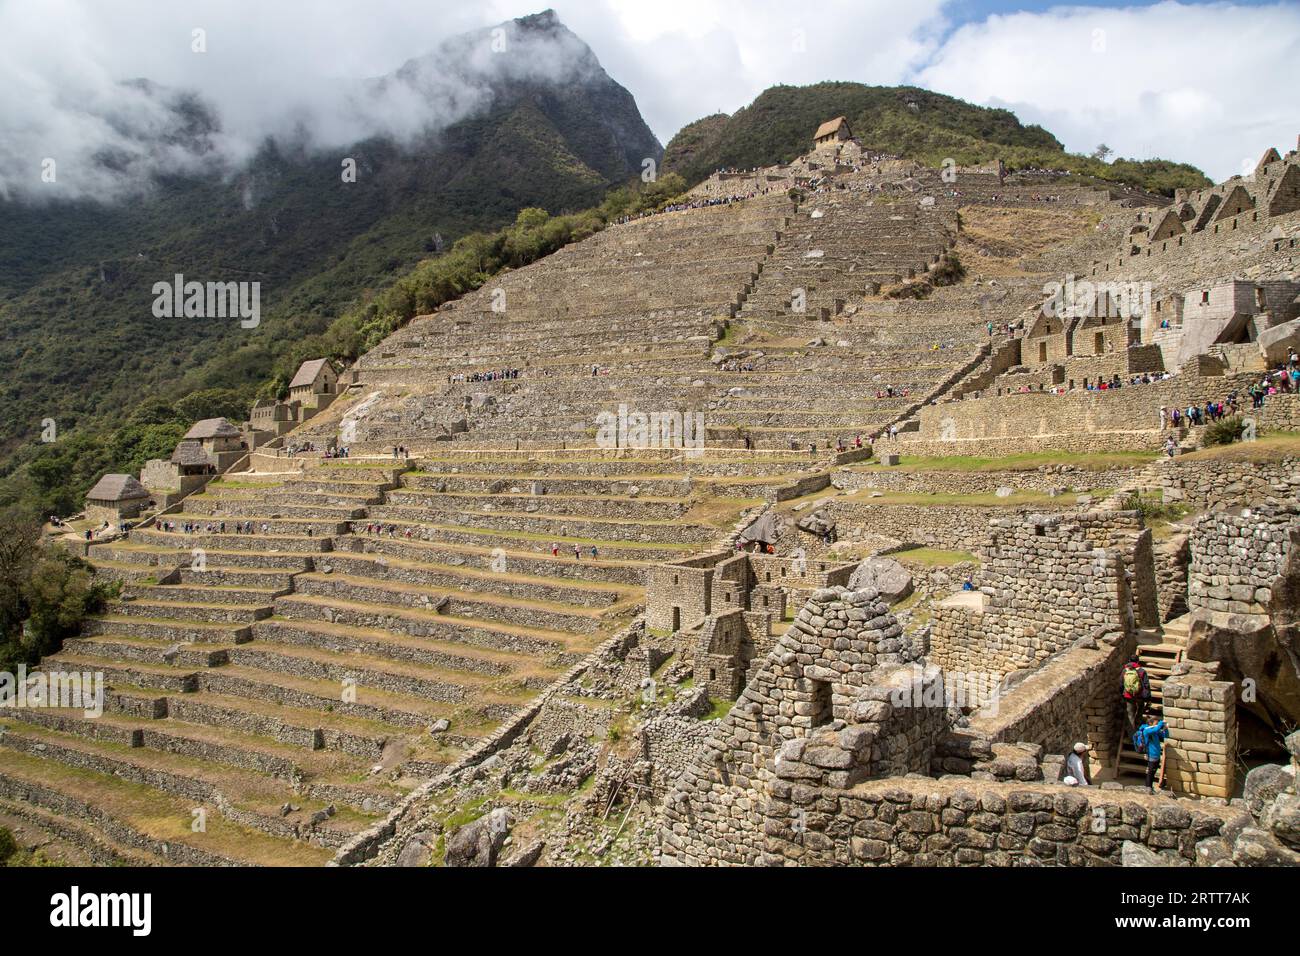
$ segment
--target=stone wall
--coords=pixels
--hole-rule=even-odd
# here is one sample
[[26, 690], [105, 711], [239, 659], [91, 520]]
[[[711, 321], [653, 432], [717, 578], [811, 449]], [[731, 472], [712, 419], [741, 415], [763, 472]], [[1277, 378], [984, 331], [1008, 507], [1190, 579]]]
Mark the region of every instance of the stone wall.
[[1219, 458], [1205, 459], [1177, 457], [1163, 460], [1160, 465], [1163, 501], [1181, 503], [1196, 511], [1251, 505], [1294, 503], [1300, 494], [1300, 458], [1287, 456], [1272, 460], [1235, 460]]
[[941, 742], [932, 772], [969, 774], [976, 770], [978, 756], [990, 752], [993, 743], [1030, 743], [1052, 753], [1068, 753], [1076, 742], [1087, 742], [1093, 766], [1113, 766], [1123, 716], [1121, 700], [1115, 689], [1119, 686], [1121, 669], [1134, 648], [1133, 636], [1113, 631], [1098, 637], [1086, 636], [1044, 664], [989, 705], [973, 713], [966, 727], [956, 730]]
[[1150, 849], [1168, 863], [1196, 861], [1198, 841], [1215, 839], [1235, 813], [1226, 807], [1161, 796], [1047, 784], [997, 783], [909, 778], [871, 781], [847, 790], [778, 780], [765, 807], [763, 861], [773, 865], [826, 866], [988, 866], [1043, 865], [1078, 866], [1120, 865], [1123, 845], [1128, 840]]
[[1188, 603], [1192, 612], [1202, 609], [1237, 614], [1267, 614], [1273, 599], [1272, 588], [1282, 573], [1286, 558], [1300, 540], [1300, 522], [1294, 509], [1261, 508], [1243, 509], [1238, 513], [1218, 512], [1203, 516], [1196, 524], [1191, 537]]
[[1165, 782], [1174, 792], [1204, 797], [1208, 796], [1228, 798], [1234, 794], [1237, 744], [1236, 686], [1230, 681], [1216, 680], [1218, 665], [1196, 662], [1183, 662], [1176, 665], [1163, 687], [1163, 716], [1167, 723], [1169, 734], [1165, 750]]
[[[947, 717], [942, 705], [893, 707], [889, 699], [910, 682], [912, 649], [897, 622], [872, 591], [853, 592], [838, 588], [816, 591], [770, 653], [729, 714], [719, 723], [702, 756], [685, 769], [663, 808], [663, 861], [670, 864], [755, 864], [764, 847], [763, 796], [774, 781], [791, 780], [842, 788], [871, 777], [925, 770]], [[926, 680], [941, 680], [936, 670], [930, 669]]]
[[1130, 631], [1133, 623], [1133, 599], [1128, 568], [1145, 532], [1132, 514], [1099, 512], [1000, 519], [990, 524], [988, 542], [984, 549], [979, 600], [943, 602], [935, 608], [930, 657], [948, 670], [1006, 673], [1038, 664], [1073, 643], [1080, 635], [1102, 630]]

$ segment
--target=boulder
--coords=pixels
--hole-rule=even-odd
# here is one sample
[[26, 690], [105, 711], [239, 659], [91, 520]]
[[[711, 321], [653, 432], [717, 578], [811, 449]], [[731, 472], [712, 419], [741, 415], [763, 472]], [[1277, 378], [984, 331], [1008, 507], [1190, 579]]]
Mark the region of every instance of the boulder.
[[1286, 361], [1291, 351], [1300, 351], [1300, 319], [1294, 319], [1258, 332], [1257, 344], [1267, 364], [1274, 365]]
[[[1239, 682], [1248, 677], [1254, 681], [1256, 700], [1240, 702], [1267, 727], [1274, 726], [1279, 719], [1293, 724], [1300, 720], [1300, 677], [1293, 662], [1297, 659], [1297, 611], [1283, 606], [1280, 598], [1287, 589], [1275, 586], [1272, 600], [1273, 614], [1240, 614], [1199, 608], [1191, 615], [1186, 656], [1193, 661], [1220, 661], [1220, 680]], [[1293, 591], [1298, 582], [1288, 581]]]
[[1158, 854], [1146, 847], [1133, 841], [1125, 840], [1121, 848], [1121, 862], [1123, 867], [1164, 867], [1168, 865], [1168, 861], [1163, 858]]
[[421, 867], [428, 866], [431, 861], [432, 850], [436, 843], [436, 836], [429, 831], [420, 831], [410, 837], [400, 852], [397, 859], [397, 867]]
[[884, 602], [892, 604], [910, 595], [913, 590], [913, 578], [911, 572], [897, 561], [887, 557], [875, 556], [863, 560], [854, 571], [847, 586], [854, 591], [867, 589], [876, 591]]
[[466, 867], [488, 867], [495, 866], [498, 854], [510, 832], [510, 818], [506, 809], [498, 808], [458, 829], [447, 839], [445, 861], [447, 866]]
[[1244, 797], [1251, 814], [1258, 818], [1283, 791], [1295, 785], [1294, 773], [1290, 767], [1274, 764], [1266, 764], [1254, 768], [1246, 774], [1244, 786]]

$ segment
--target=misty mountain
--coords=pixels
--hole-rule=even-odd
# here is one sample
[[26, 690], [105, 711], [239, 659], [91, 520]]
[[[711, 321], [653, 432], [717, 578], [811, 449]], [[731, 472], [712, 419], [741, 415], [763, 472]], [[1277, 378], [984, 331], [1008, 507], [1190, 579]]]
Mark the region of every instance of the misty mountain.
[[[560, 213], [598, 204], [608, 187], [640, 173], [644, 159], [663, 155], [629, 92], [609, 77], [587, 45], [548, 11], [446, 41], [384, 77], [359, 80], [340, 88], [335, 113], [305, 116], [259, 144], [241, 161], [218, 116], [198, 95], [135, 79], [122, 83], [123, 97], [99, 125], [111, 130], [90, 162], [58, 168], [55, 198], [42, 199], [38, 187], [11, 188], [0, 201], [0, 364], [9, 371], [0, 387], [0, 467], [22, 443], [34, 441], [43, 419], [54, 418], [62, 432], [82, 423], [114, 424], [146, 395], [175, 399], [208, 386], [257, 387], [276, 358], [292, 341], [321, 332], [342, 309], [470, 231], [500, 227], [530, 205]], [[251, 330], [230, 319], [157, 319], [152, 313], [153, 285], [179, 274], [196, 281], [260, 281], [262, 324]], [[326, 144], [357, 128], [374, 134], [333, 148]], [[353, 162], [356, 181], [344, 181]]]

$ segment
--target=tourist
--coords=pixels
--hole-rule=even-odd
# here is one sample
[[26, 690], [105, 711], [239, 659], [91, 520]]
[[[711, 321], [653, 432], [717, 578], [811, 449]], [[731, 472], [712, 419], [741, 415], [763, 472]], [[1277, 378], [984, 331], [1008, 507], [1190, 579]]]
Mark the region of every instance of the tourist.
[[551, 547], [551, 553], [554, 558], [558, 558], [558, 554], [559, 550], [558, 544], [553, 543]]
[[1146, 701], [1150, 698], [1150, 687], [1148, 675], [1143, 667], [1137, 654], [1133, 654], [1123, 668], [1122, 677], [1122, 693], [1125, 705], [1127, 727], [1131, 732], [1138, 727], [1145, 710]]
[[1176, 456], [1178, 447], [1174, 438], [1171, 436], [1166, 439], [1165, 450], [1168, 457], [1172, 458]]
[[1160, 767], [1163, 742], [1169, 736], [1165, 721], [1154, 714], [1147, 717], [1147, 724], [1135, 732], [1133, 736], [1134, 748], [1140, 752], [1145, 751], [1147, 764], [1146, 779], [1146, 788], [1154, 793], [1154, 782]]
[[1072, 753], [1067, 756], [1065, 767], [1067, 774], [1067, 779], [1072, 778], [1076, 781], [1076, 785], [1086, 786], [1091, 785], [1091, 780], [1087, 765], [1087, 759], [1088, 748], [1085, 743], [1079, 742], [1074, 744]]
[[579, 545], [575, 544], [573, 548], [575, 560], [580, 560], [581, 556], [581, 550]]

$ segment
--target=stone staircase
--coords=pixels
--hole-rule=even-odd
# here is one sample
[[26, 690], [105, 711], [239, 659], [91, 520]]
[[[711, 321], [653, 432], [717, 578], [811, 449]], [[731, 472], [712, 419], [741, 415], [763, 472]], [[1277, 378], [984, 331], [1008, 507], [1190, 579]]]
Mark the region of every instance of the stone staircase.
[[[1175, 664], [1182, 659], [1188, 634], [1188, 619], [1186, 615], [1165, 623], [1160, 629], [1147, 628], [1139, 631], [1136, 652], [1142, 666], [1147, 672], [1152, 694], [1145, 712], [1159, 716], [1163, 715], [1163, 687]], [[1131, 739], [1132, 729], [1122, 735], [1116, 761], [1116, 779], [1122, 782], [1144, 782], [1147, 768], [1146, 756], [1133, 750]], [[1157, 789], [1163, 776], [1163, 768], [1156, 781]]]

